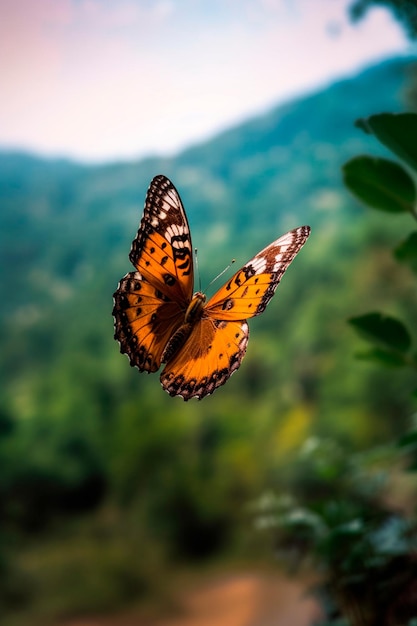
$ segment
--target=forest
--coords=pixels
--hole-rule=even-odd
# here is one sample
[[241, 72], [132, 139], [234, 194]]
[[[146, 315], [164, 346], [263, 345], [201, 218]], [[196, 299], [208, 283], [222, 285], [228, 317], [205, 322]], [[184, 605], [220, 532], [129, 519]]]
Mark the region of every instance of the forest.
[[[373, 114], [411, 110], [405, 96], [416, 59], [401, 56], [372, 66], [359, 74], [281, 106], [172, 157], [92, 166], [8, 150], [0, 153], [1, 376], [0, 423], [0, 608], [10, 626], [52, 624], [64, 616], [110, 612], [151, 597], [165, 599], [173, 573], [246, 562], [280, 568], [314, 559], [326, 573], [326, 624], [416, 624], [417, 606], [416, 486], [417, 438], [414, 421], [416, 396], [416, 277], [415, 188], [417, 124], [413, 116], [399, 130]], [[112, 296], [122, 275], [133, 269], [127, 257], [140, 220], [146, 190], [154, 174], [168, 175], [180, 192], [190, 223], [203, 289], [234, 257], [239, 267], [277, 236], [303, 223], [312, 226], [311, 237], [286, 274], [265, 314], [251, 321], [248, 351], [239, 371], [213, 395], [201, 401], [169, 397], [160, 387], [158, 373], [148, 376], [131, 367], [113, 337]], [[403, 594], [401, 609], [384, 607], [391, 620], [355, 618], [358, 587], [380, 579], [380, 590], [389, 588], [391, 597]], [[363, 611], [376, 600], [366, 597], [360, 603]], [[208, 286], [210, 296], [220, 285]]]

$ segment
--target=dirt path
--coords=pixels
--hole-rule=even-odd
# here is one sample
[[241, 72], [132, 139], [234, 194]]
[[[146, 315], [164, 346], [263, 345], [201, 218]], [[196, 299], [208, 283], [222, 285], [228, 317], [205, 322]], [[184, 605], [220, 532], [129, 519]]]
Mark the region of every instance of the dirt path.
[[61, 626], [310, 626], [319, 615], [317, 603], [305, 593], [305, 587], [298, 582], [281, 577], [262, 574], [239, 574], [216, 580], [197, 584], [180, 598], [178, 609], [173, 617], [147, 617], [132, 613], [109, 617], [82, 619], [64, 622]]

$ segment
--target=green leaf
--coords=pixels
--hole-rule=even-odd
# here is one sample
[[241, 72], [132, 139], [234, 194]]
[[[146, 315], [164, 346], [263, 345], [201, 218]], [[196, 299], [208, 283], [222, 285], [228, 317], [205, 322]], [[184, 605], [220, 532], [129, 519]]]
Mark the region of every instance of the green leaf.
[[407, 433], [401, 437], [398, 443], [399, 447], [404, 447], [412, 445], [413, 446], [417, 446], [417, 430], [415, 430]]
[[367, 134], [372, 134], [372, 131], [368, 123], [368, 119], [366, 118], [360, 118], [355, 121], [354, 125], [358, 128], [362, 130]]
[[406, 352], [411, 346], [411, 338], [409, 333], [403, 323], [396, 319], [378, 312], [375, 312], [352, 318], [348, 321], [354, 327], [357, 332], [370, 342], [391, 350], [402, 352]]
[[358, 156], [347, 162], [343, 167], [344, 182], [351, 192], [364, 202], [373, 208], [392, 213], [414, 212], [417, 195], [415, 185], [411, 177], [400, 165], [385, 159], [366, 156]]
[[403, 160], [417, 172], [417, 113], [403, 113], [399, 114], [383, 113], [384, 114], [373, 115], [366, 119], [361, 119], [356, 122], [356, 126], [364, 130], [365, 132], [374, 134], [378, 139], [382, 143], [401, 159]]
[[394, 253], [395, 258], [400, 262], [408, 264], [413, 271], [417, 274], [417, 232], [414, 232], [409, 235], [407, 239], [402, 242], [395, 248]]
[[411, 461], [410, 464], [405, 467], [406, 471], [410, 473], [413, 473], [417, 471], [417, 458]]
[[364, 352], [359, 352], [354, 355], [359, 360], [369, 361], [376, 362], [383, 365], [387, 367], [401, 367], [405, 365], [405, 362], [403, 356], [395, 352], [391, 352], [387, 350], [383, 350], [382, 348], [372, 348], [374, 349]]

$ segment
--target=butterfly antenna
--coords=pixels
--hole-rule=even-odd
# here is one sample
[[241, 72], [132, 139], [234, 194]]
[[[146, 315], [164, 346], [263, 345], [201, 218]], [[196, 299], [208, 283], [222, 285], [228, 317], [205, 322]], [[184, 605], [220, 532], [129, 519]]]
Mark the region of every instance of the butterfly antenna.
[[218, 279], [227, 271], [228, 271], [231, 266], [235, 263], [235, 259], [232, 259], [230, 263], [214, 278], [211, 280], [208, 286], [209, 287]]
[[198, 286], [199, 284], [198, 291], [202, 292], [201, 291], [201, 276], [199, 272], [198, 259], [198, 250], [196, 247], [194, 250], [194, 259], [195, 263], [196, 273], [198, 277]]

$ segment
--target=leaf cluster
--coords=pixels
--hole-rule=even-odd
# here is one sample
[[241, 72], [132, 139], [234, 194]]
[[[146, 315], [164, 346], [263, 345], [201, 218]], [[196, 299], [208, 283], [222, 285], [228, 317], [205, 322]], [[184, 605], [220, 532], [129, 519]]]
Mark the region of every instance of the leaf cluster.
[[[313, 562], [320, 575], [318, 590], [327, 617], [326, 626], [386, 626], [414, 624], [417, 602], [417, 519], [414, 502], [409, 512], [391, 506], [387, 498], [394, 473], [402, 474], [405, 466], [411, 472], [417, 471], [417, 429], [412, 429], [396, 441], [387, 443], [384, 448], [372, 447], [366, 452], [352, 453], [331, 439], [312, 438], [307, 441], [294, 461], [290, 494], [279, 497], [269, 494], [259, 499], [255, 506], [255, 522], [257, 527], [272, 534], [278, 553], [285, 562], [297, 565], [301, 560]], [[413, 220], [417, 219], [416, 203], [417, 153], [417, 114], [380, 114], [358, 122], [357, 127], [375, 137], [402, 161], [397, 162], [384, 158], [362, 155], [347, 162], [343, 168], [344, 182], [348, 189], [368, 206], [383, 213], [408, 214]], [[399, 318], [377, 311], [350, 318], [349, 324], [369, 346], [358, 358], [391, 368], [401, 368], [414, 374], [417, 370], [417, 353], [414, 332]], [[417, 231], [412, 231], [393, 251], [393, 258], [415, 273], [417, 257]]]
[[[348, 189], [369, 207], [380, 211], [394, 214], [407, 213], [417, 221], [417, 192], [416, 188], [417, 168], [417, 113], [391, 114], [385, 113], [358, 120], [357, 126], [369, 134], [373, 134], [380, 142], [400, 159], [402, 163], [383, 158], [365, 155], [356, 157], [347, 162], [343, 168], [344, 182]], [[412, 340], [412, 334], [404, 322], [394, 317], [377, 312], [351, 318], [350, 324], [373, 347], [361, 354], [360, 358], [377, 361], [386, 366], [404, 366], [417, 371], [417, 349]], [[417, 231], [412, 231], [407, 237], [396, 245], [393, 253], [395, 259], [417, 273]]]
[[[318, 574], [316, 593], [320, 598], [328, 620], [321, 625], [332, 626], [340, 623], [356, 626], [371, 625], [411, 624], [415, 606], [415, 582], [417, 574], [417, 531], [416, 520], [408, 519], [384, 504], [381, 496], [384, 492], [388, 476], [383, 469], [382, 458], [376, 459], [373, 452], [359, 455], [346, 454], [333, 440], [308, 440], [301, 451], [297, 462], [309, 476], [311, 483], [307, 494], [303, 481], [292, 486], [291, 495], [283, 494], [278, 497], [271, 493], [263, 496], [255, 503], [255, 522], [257, 528], [272, 534], [278, 556], [284, 563], [299, 567], [300, 561], [314, 567]], [[322, 493], [311, 487], [313, 483], [321, 485]]]

